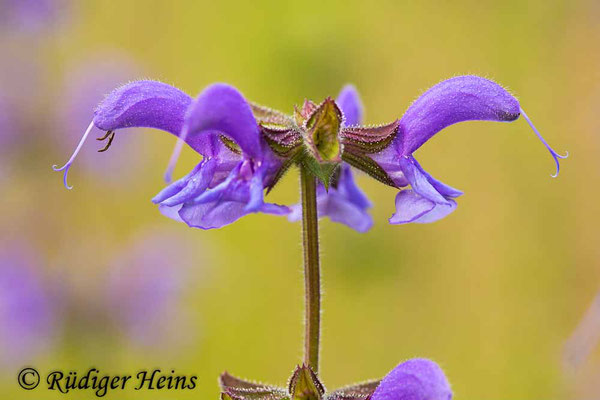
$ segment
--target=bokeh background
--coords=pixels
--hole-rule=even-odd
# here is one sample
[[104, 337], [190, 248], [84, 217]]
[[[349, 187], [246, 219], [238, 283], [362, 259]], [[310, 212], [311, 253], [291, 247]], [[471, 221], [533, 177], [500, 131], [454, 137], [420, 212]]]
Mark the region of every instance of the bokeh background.
[[[522, 119], [512, 124], [473, 122], [451, 126], [420, 149], [417, 157], [432, 175], [465, 191], [454, 214], [436, 224], [395, 226], [386, 223], [394, 208], [394, 191], [360, 175], [357, 180], [373, 202], [374, 228], [364, 235], [325, 220], [321, 226], [324, 299], [321, 377], [329, 388], [384, 375], [400, 361], [416, 356], [433, 358], [446, 370], [457, 399], [600, 399], [599, 299], [593, 302], [600, 287], [600, 159], [600, 23], [600, 4], [596, 1], [300, 1], [135, 1], [1, 0], [0, 5], [0, 256], [0, 392], [13, 399], [57, 399], [65, 396], [39, 388], [28, 393], [16, 385], [16, 374], [24, 365], [36, 366], [43, 375], [52, 370], [130, 374], [153, 367], [199, 377], [196, 391], [113, 391], [107, 399], [218, 399], [217, 375], [222, 371], [283, 385], [302, 356], [303, 302], [300, 226], [277, 216], [252, 215], [218, 231], [195, 230], [161, 216], [149, 199], [163, 187], [162, 176], [175, 139], [164, 132], [141, 130], [119, 133], [108, 153], [96, 153], [100, 145], [91, 139], [71, 170], [69, 192], [51, 166], [66, 161], [92, 117], [93, 106], [116, 85], [146, 76], [174, 84], [193, 96], [215, 80], [234, 84], [251, 100], [287, 111], [307, 98], [319, 101], [351, 81], [360, 89], [368, 123], [387, 122], [399, 117], [417, 95], [439, 80], [471, 72], [489, 77], [510, 88], [549, 142], [560, 152], [570, 151], [559, 177], [552, 180], [553, 161]], [[273, 201], [290, 204], [298, 200], [298, 175], [291, 171], [271, 195]], [[180, 177], [198, 162], [198, 156], [187, 148], [175, 172]], [[70, 398], [94, 398], [93, 391], [79, 392]], [[587, 322], [570, 337], [589, 308]]]

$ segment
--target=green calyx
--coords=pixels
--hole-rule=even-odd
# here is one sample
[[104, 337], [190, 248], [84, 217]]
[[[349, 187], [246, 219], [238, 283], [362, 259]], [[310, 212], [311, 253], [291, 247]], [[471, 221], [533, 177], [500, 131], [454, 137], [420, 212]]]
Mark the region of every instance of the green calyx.
[[310, 115], [305, 122], [303, 135], [305, 144], [311, 155], [320, 163], [339, 163], [341, 160], [341, 146], [339, 134], [342, 126], [342, 114], [340, 110], [333, 99], [327, 98], [324, 102], [319, 105]]
[[324, 387], [311, 368], [305, 365], [303, 365], [296, 368], [290, 380], [288, 387], [288, 391], [290, 394], [292, 400], [321, 400], [325, 393]]
[[369, 400], [381, 380], [374, 380], [348, 386], [327, 393], [324, 386], [312, 369], [308, 366], [303, 365], [296, 367], [289, 381], [287, 388], [280, 387], [244, 380], [233, 376], [226, 372], [220, 376], [219, 381], [222, 390], [221, 395], [221, 400]]
[[[387, 174], [369, 155], [382, 151], [392, 143], [398, 132], [399, 126], [398, 120], [386, 125], [366, 127], [343, 127], [343, 114], [332, 98], [327, 98], [320, 105], [306, 99], [301, 107], [295, 107], [292, 116], [255, 104], [251, 104], [252, 111], [260, 127], [262, 136], [273, 152], [283, 160], [280, 170], [276, 172], [267, 186], [268, 192], [278, 183], [291, 166], [296, 165], [307, 170], [319, 180], [327, 190], [335, 183], [335, 173], [342, 161], [346, 162], [354, 167], [363, 171], [386, 185], [396, 186]], [[239, 151], [234, 142], [221, 138], [225, 145], [232, 151]]]

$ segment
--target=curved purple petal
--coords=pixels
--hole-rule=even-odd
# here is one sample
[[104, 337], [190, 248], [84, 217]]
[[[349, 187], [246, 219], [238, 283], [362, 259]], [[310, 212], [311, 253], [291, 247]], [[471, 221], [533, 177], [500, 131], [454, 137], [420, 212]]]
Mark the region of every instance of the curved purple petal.
[[414, 191], [423, 197], [435, 203], [447, 204], [448, 200], [433, 186], [429, 179], [429, 175], [423, 174], [422, 170], [415, 163], [416, 161], [413, 157], [403, 156], [398, 161], [400, 168]]
[[439, 131], [450, 125], [467, 120], [483, 120], [508, 122], [516, 120], [520, 114], [519, 102], [507, 91], [499, 85], [487, 79], [475, 76], [458, 76], [444, 81], [432, 87], [417, 99], [409, 108], [400, 121], [402, 135], [399, 136], [401, 143], [401, 155], [410, 155], [424, 143]]
[[106, 131], [129, 127], [149, 127], [163, 130], [178, 136], [182, 128], [186, 111], [192, 101], [191, 97], [175, 87], [156, 81], [137, 81], [125, 85], [111, 92], [96, 108], [93, 123], [99, 128]]
[[[96, 51], [92, 56], [77, 63], [67, 74], [57, 102], [61, 106], [58, 115], [61, 128], [53, 133], [60, 136], [58, 143], [68, 145], [81, 137], [81, 128], [89, 124], [94, 110], [107, 94], [124, 82], [128, 82], [133, 77], [142, 73], [141, 69], [131, 57], [116, 50]], [[125, 185], [130, 183], [139, 170], [129, 167], [133, 165], [142, 165], [150, 161], [145, 157], [146, 143], [140, 143], [139, 138], [131, 134], [133, 130], [125, 129], [118, 131], [117, 146], [112, 146], [109, 152], [101, 153], [96, 152], [107, 144], [101, 142], [98, 147], [93, 144], [83, 147], [78, 156], [79, 168], [84, 168], [86, 175], [91, 173], [93, 178], [100, 178], [105, 181]], [[91, 131], [90, 136], [103, 136], [103, 132], [96, 128]]]
[[181, 137], [203, 155], [208, 153], [208, 141], [216, 135], [224, 135], [235, 141], [246, 155], [252, 158], [260, 159], [262, 155], [258, 123], [255, 119], [250, 106], [238, 90], [228, 84], [213, 84], [205, 89], [193, 102], [186, 116], [184, 130]]
[[441, 368], [435, 362], [425, 359], [412, 359], [398, 365], [387, 375], [382, 380], [371, 397], [371, 400], [448, 400], [452, 399], [452, 392], [448, 381]]
[[396, 211], [388, 221], [392, 224], [417, 223], [428, 223], [436, 221], [446, 216], [455, 210], [457, 205], [452, 198], [462, 195], [462, 192], [447, 185], [435, 179], [425, 171], [412, 156], [403, 156], [399, 158], [398, 166], [403, 176], [411, 186], [413, 190], [403, 190], [397, 194], [395, 202], [396, 204]]
[[342, 111], [345, 119], [345, 126], [361, 125], [363, 118], [363, 107], [357, 90], [354, 85], [348, 84], [343, 87], [336, 100], [337, 104]]
[[[241, 202], [230, 200], [223, 200], [200, 204], [185, 204], [179, 212], [180, 218], [191, 227], [203, 229], [211, 229], [220, 228], [233, 222], [246, 215], [252, 213], [246, 209], [246, 205]], [[269, 203], [265, 203], [256, 211], [268, 214], [283, 215], [289, 213], [289, 208], [284, 206]]]
[[431, 184], [442, 196], [449, 197], [459, 197], [463, 195], [462, 191], [445, 184], [445, 183], [439, 181], [433, 177], [426, 171], [421, 166], [414, 157], [411, 157], [413, 163], [419, 170], [427, 179]]
[[173, 206], [182, 204], [198, 196], [208, 188], [212, 181], [217, 167], [217, 159], [204, 159], [190, 174], [168, 186], [151, 200], [155, 203], [159, 203], [165, 206]]
[[396, 211], [389, 220], [389, 224], [424, 223], [429, 223], [434, 222], [445, 217], [451, 213], [456, 209], [457, 205], [454, 200], [450, 200], [445, 204], [436, 203], [425, 198], [412, 190], [402, 190], [397, 195], [395, 201]]
[[371, 208], [372, 204], [361, 189], [357, 186], [350, 165], [344, 164], [341, 168], [339, 179], [338, 178], [337, 191], [345, 198], [346, 198], [357, 207], [363, 209]]
[[326, 201], [318, 203], [318, 211], [319, 215], [327, 216], [334, 222], [342, 223], [359, 232], [363, 233], [369, 230], [373, 224], [373, 219], [364, 208], [359, 207], [347, 199], [337, 193], [330, 193]]
[[67, 183], [67, 176], [70, 168], [94, 126], [102, 130], [109, 131], [130, 127], [149, 127], [164, 130], [178, 136], [181, 130], [186, 111], [191, 102], [191, 98], [187, 94], [172, 86], [156, 81], [137, 81], [125, 85], [112, 91], [96, 108], [94, 118], [82, 137], [70, 159], [60, 168], [56, 165], [52, 166], [55, 171], [64, 171], [63, 179], [65, 187], [72, 189]]
[[190, 226], [205, 229], [219, 228], [231, 223], [245, 215], [252, 213], [259, 212], [280, 215], [288, 214], [291, 210], [287, 207], [274, 204], [264, 203], [263, 192], [264, 188], [263, 183], [265, 174], [269, 169], [268, 161], [256, 164], [251, 160], [240, 160], [229, 172], [227, 178], [215, 180], [216, 173], [220, 167], [220, 160], [213, 158], [207, 158], [201, 162], [195, 170], [184, 178], [172, 184], [156, 196], [153, 201], [159, 204], [159, 210], [165, 215], [176, 220], [184, 222]]
[[249, 181], [249, 199], [245, 207], [245, 211], [250, 212], [258, 212], [264, 204], [264, 200], [263, 193], [264, 188], [263, 184], [266, 171], [266, 164], [262, 164], [252, 176]]
[[420, 173], [431, 185], [437, 192], [446, 197], [455, 198], [461, 196], [463, 192], [448, 185], [434, 178], [428, 173], [424, 170], [414, 157], [408, 157], [413, 166], [417, 169], [417, 173]]

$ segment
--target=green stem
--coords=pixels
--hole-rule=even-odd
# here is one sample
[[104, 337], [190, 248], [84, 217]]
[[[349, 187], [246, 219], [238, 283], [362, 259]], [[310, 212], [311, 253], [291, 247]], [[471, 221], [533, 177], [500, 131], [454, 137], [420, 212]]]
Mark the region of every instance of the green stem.
[[300, 167], [301, 183], [303, 230], [304, 267], [305, 285], [305, 337], [304, 362], [318, 374], [319, 360], [320, 318], [320, 299], [321, 295], [318, 229], [318, 220], [316, 198], [316, 178], [304, 167]]

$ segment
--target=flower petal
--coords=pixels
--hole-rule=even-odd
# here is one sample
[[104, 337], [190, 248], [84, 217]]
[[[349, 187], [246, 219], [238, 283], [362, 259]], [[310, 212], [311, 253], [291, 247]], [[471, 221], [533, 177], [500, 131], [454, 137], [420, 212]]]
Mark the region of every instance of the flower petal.
[[487, 79], [475, 76], [458, 76], [444, 81], [432, 87], [416, 100], [405, 113], [400, 122], [402, 131], [400, 151], [402, 155], [410, 155], [431, 137], [444, 128], [455, 123], [470, 120], [478, 120], [501, 121], [507, 122], [516, 120], [520, 114], [519, 101], [499, 85]]
[[446, 197], [450, 197], [455, 198], [463, 195], [463, 192], [448, 185], [447, 185], [440, 181], [434, 178], [428, 173], [424, 170], [414, 157], [409, 157], [414, 165], [419, 171], [423, 175], [424, 175], [431, 185], [441, 194]]
[[263, 180], [269, 164], [265, 162], [254, 170], [254, 162], [250, 160], [242, 160], [229, 172], [228, 176], [213, 187], [215, 175], [220, 167], [218, 159], [207, 158], [182, 181], [177, 181], [155, 197], [154, 201], [159, 203], [159, 209], [164, 215], [186, 223], [190, 226], [205, 229], [219, 228], [232, 222], [250, 213], [258, 212], [281, 215], [288, 214], [291, 210], [285, 206], [263, 203]]
[[182, 138], [203, 155], [207, 153], [206, 147], [212, 145], [209, 141], [216, 135], [222, 135], [226, 136], [235, 142], [248, 157], [260, 159], [262, 155], [258, 125], [252, 113], [251, 107], [238, 90], [227, 84], [213, 84], [205, 89], [193, 102], [187, 114]]
[[364, 209], [371, 208], [372, 204], [361, 189], [357, 185], [354, 179], [352, 170], [350, 166], [344, 163], [341, 168], [341, 169], [336, 188], [341, 195], [359, 208]]
[[429, 200], [418, 194], [412, 190], [402, 190], [397, 194], [395, 202], [396, 207], [396, 211], [389, 220], [389, 224], [424, 223], [431, 223], [445, 217], [451, 213], [456, 209], [457, 205], [454, 200], [450, 200], [445, 204], [439, 204]]
[[96, 108], [93, 123], [99, 128], [106, 131], [129, 127], [149, 127], [163, 130], [178, 136], [182, 127], [186, 111], [192, 100], [187, 94], [172, 86], [156, 81], [137, 81], [125, 85], [111, 92]]
[[[224, 200], [200, 204], [185, 204], [179, 212], [180, 218], [190, 226], [203, 229], [211, 229], [223, 227], [250, 213], [245, 208], [245, 204], [241, 202], [235, 201]], [[279, 215], [286, 215], [289, 211], [288, 207], [267, 203], [262, 205], [258, 212]]]
[[420, 168], [415, 164], [416, 160], [412, 157], [404, 156], [399, 159], [400, 167], [405, 177], [411, 185], [412, 189], [418, 194], [434, 203], [447, 204], [448, 200], [433, 186], [428, 178], [428, 176], [422, 173]]
[[188, 201], [198, 196], [208, 188], [213, 179], [215, 171], [217, 167], [217, 160], [206, 158], [189, 174], [185, 178], [181, 179], [162, 190], [153, 200], [154, 203], [159, 203], [166, 206], [174, 206]]
[[359, 207], [337, 193], [330, 193], [326, 200], [318, 204], [319, 216], [327, 216], [334, 222], [342, 223], [355, 230], [362, 233], [367, 231], [373, 226], [373, 220], [372, 218], [365, 209]]
[[363, 107], [357, 90], [354, 85], [348, 84], [343, 87], [336, 100], [336, 102], [344, 115], [345, 119], [345, 126], [350, 126], [361, 125], [363, 118]]
[[452, 397], [452, 392], [448, 381], [440, 367], [435, 363], [429, 360], [423, 359], [412, 359], [398, 365], [387, 375], [383, 379], [371, 397], [372, 400], [450, 400]]
[[266, 164], [264, 164], [259, 167], [250, 180], [249, 185], [249, 200], [245, 208], [245, 211], [250, 212], [255, 212], [259, 211], [264, 203], [264, 198], [263, 194], [264, 188], [263, 182], [266, 171]]

